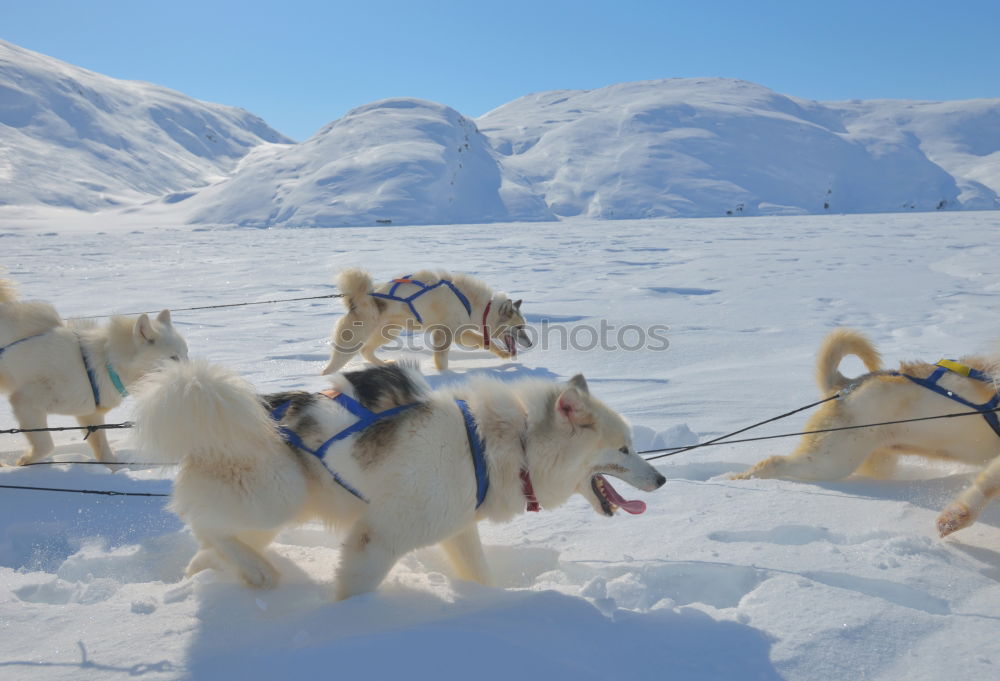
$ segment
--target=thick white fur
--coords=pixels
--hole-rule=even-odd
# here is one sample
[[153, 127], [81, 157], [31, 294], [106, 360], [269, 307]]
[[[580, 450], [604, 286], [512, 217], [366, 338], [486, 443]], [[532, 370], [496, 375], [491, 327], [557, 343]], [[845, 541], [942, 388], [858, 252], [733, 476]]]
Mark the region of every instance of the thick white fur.
[[[331, 337], [331, 358], [321, 373], [325, 375], [339, 370], [360, 351], [365, 359], [378, 366], [385, 363], [373, 353], [380, 347], [394, 340], [402, 329], [421, 329], [430, 330], [436, 368], [442, 371], [447, 369], [449, 348], [454, 341], [467, 348], [486, 349], [482, 331], [482, 320], [486, 304], [492, 302], [486, 319], [492, 341], [505, 341], [508, 345], [527, 338], [519, 329], [526, 323], [519, 309], [521, 301], [512, 302], [505, 293], [495, 293], [483, 282], [468, 275], [426, 270], [417, 272], [411, 277], [430, 286], [444, 279], [452, 282], [469, 299], [471, 315], [450, 288], [442, 286], [419, 297], [414, 302], [424, 322], [418, 323], [407, 303], [373, 298], [371, 292], [387, 293], [394, 284], [388, 282], [375, 286], [369, 274], [359, 269], [353, 268], [342, 271], [337, 278], [338, 289], [343, 293], [347, 313], [337, 321]], [[505, 360], [512, 356], [504, 342], [490, 342], [488, 350]], [[402, 284], [396, 293], [405, 298], [419, 290], [414, 284]]]
[[[428, 394], [378, 446], [365, 451], [364, 436], [351, 436], [330, 449], [327, 464], [367, 498], [365, 504], [337, 485], [318, 459], [284, 445], [251, 386], [226, 369], [196, 361], [167, 369], [146, 379], [136, 400], [135, 423], [148, 459], [174, 458], [182, 464], [175, 486], [173, 509], [191, 526], [202, 547], [188, 566], [188, 575], [210, 567], [232, 567], [251, 587], [272, 587], [277, 575], [262, 551], [280, 527], [315, 517], [347, 532], [336, 577], [336, 594], [339, 599], [376, 589], [400, 556], [419, 547], [441, 543], [460, 577], [489, 584], [490, 576], [477, 531], [478, 520], [506, 521], [526, 509], [519, 473], [522, 467], [529, 469], [538, 500], [545, 509], [558, 506], [576, 491], [584, 495], [599, 513], [605, 513], [590, 483], [594, 475], [603, 471], [647, 491], [658, 488], [665, 478], [637, 455], [631, 445], [629, 427], [619, 415], [589, 395], [582, 377], [563, 385], [540, 381], [505, 383], [481, 379], [460, 388]], [[466, 398], [486, 442], [490, 487], [484, 505], [475, 510], [475, 480], [463, 418], [453, 399]], [[309, 406], [308, 416], [322, 428], [312, 447], [355, 421], [334, 401], [322, 399]], [[341, 380], [338, 387], [349, 391], [349, 384]]]
[[[105, 326], [81, 323], [65, 324], [51, 305], [41, 302], [16, 300], [11, 283], [0, 280], [0, 348], [39, 333], [45, 334], [17, 344], [0, 353], [0, 391], [8, 395], [14, 415], [22, 429], [47, 427], [47, 414], [75, 415], [82, 426], [104, 424], [104, 414], [121, 403], [122, 398], [115, 388], [105, 367], [110, 362], [127, 388], [166, 358], [187, 358], [187, 349], [183, 339], [173, 328], [168, 311], [164, 310], [152, 321], [145, 314], [136, 319], [115, 317]], [[49, 432], [24, 433], [31, 444], [29, 449], [17, 462], [19, 466], [50, 456], [55, 446]], [[112, 463], [114, 457], [103, 430], [98, 430], [87, 439], [97, 460]], [[82, 360], [81, 345], [85, 348], [97, 378], [101, 399], [100, 408], [95, 408], [93, 393]]]
[[[885, 478], [893, 473], [898, 454], [910, 454], [954, 460], [984, 467], [977, 479], [943, 511], [936, 524], [941, 537], [972, 524], [989, 501], [1000, 492], [1000, 440], [981, 415], [939, 419], [881, 427], [805, 435], [790, 456], [770, 456], [734, 478], [738, 479], [787, 477], [808, 480], [835, 480], [856, 472]], [[805, 431], [932, 416], [970, 410], [963, 405], [940, 395], [903, 377], [875, 373], [866, 377], [838, 400], [827, 402], [807, 423]], [[845, 387], [851, 382], [840, 374], [837, 368], [844, 356], [858, 354], [871, 372], [880, 368], [879, 355], [870, 341], [860, 333], [845, 328], [832, 331], [822, 344], [817, 360], [817, 382], [825, 395]], [[941, 378], [939, 385], [978, 405], [989, 401], [995, 393], [997, 383], [988, 384], [948, 372]], [[964, 357], [960, 362], [996, 377], [1000, 376], [997, 357]], [[925, 362], [907, 362], [900, 365], [899, 372], [919, 377], [928, 377], [936, 367]]]
[[0, 303], [12, 302], [17, 299], [16, 286], [11, 280], [0, 278]]

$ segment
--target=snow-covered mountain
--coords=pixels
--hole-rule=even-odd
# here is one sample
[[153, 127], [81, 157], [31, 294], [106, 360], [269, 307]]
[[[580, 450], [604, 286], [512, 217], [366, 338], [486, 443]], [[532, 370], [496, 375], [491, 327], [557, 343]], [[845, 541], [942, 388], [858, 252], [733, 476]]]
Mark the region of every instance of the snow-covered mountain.
[[263, 147], [249, 156], [230, 180], [209, 188], [191, 201], [192, 221], [260, 226], [282, 225], [345, 226], [386, 221], [409, 224], [427, 224], [552, 219], [543, 201], [501, 167], [488, 139], [479, 132], [473, 122], [447, 106], [414, 99], [392, 99], [358, 107], [299, 145]]
[[473, 122], [447, 107], [416, 100], [387, 100], [356, 109], [299, 146], [263, 151], [248, 158], [234, 177], [193, 200], [190, 221], [260, 225], [335, 226], [389, 221], [406, 224], [539, 220], [575, 216], [610, 219], [839, 212], [852, 213], [1000, 207], [1000, 100], [941, 103], [890, 101], [826, 104], [785, 96], [758, 85], [730, 79], [673, 79], [622, 84], [591, 91], [556, 91], [527, 96], [496, 109]]
[[918, 141], [921, 152], [953, 177], [960, 191], [957, 202], [960, 207], [974, 209], [997, 208], [1000, 191], [1000, 100], [994, 99], [948, 102], [920, 102], [893, 100], [842, 103], [826, 105], [843, 117], [847, 128], [853, 134], [872, 141], [905, 138]]
[[157, 85], [105, 77], [0, 40], [0, 205], [48, 205], [91, 211], [161, 197], [191, 190], [230, 174], [239, 160], [251, 149], [266, 142], [281, 143], [292, 142], [243, 109], [202, 102]]
[[726, 79], [672, 79], [621, 84], [590, 91], [557, 91], [531, 95], [502, 106], [477, 121], [502, 154], [504, 167], [525, 175], [556, 215], [607, 218], [749, 214], [849, 212], [888, 212], [911, 209], [1000, 207], [1000, 99], [940, 104], [890, 101], [827, 104], [785, 96], [749, 82]]
[[911, 210], [1000, 208], [1000, 99], [935, 103], [895, 100], [824, 103], [782, 95], [757, 84], [721, 78], [659, 80], [620, 84], [590, 91], [554, 91], [525, 96], [473, 120], [442, 104], [412, 99], [388, 99], [357, 108], [296, 145], [244, 111], [195, 101], [157, 86], [109, 79], [5, 43], [0, 45], [0, 206], [45, 204], [93, 211], [117, 204], [149, 204], [137, 211], [173, 222], [266, 226], [475, 223], [580, 216], [609, 219], [656, 217], [887, 212]]

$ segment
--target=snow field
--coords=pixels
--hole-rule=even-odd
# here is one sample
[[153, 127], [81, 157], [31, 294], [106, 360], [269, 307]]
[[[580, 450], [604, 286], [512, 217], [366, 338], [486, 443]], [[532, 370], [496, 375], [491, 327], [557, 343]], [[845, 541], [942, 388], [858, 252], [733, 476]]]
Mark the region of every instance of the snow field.
[[[1000, 591], [1000, 503], [989, 507], [977, 524], [942, 542], [933, 533], [936, 514], [970, 480], [968, 468], [907, 460], [900, 480], [851, 479], [828, 483], [727, 480], [726, 474], [794, 444], [785, 440], [704, 449], [657, 462], [669, 482], [657, 493], [621, 492], [644, 498], [650, 508], [641, 516], [598, 518], [584, 501], [480, 529], [501, 589], [458, 582], [434, 547], [402, 559], [379, 592], [340, 603], [328, 600], [339, 539], [316, 525], [288, 529], [271, 551], [284, 581], [274, 592], [258, 593], [215, 571], [182, 578], [195, 543], [160, 499], [114, 498], [0, 490], [0, 664], [21, 679], [117, 678], [130, 674], [152, 679], [312, 678], [321, 673], [389, 678], [402, 675], [499, 678], [530, 671], [546, 678], [732, 679], [935, 679], [996, 674]], [[3, 263], [26, 296], [51, 300], [65, 316], [330, 294], [335, 270], [359, 264], [384, 279], [424, 265], [462, 269], [519, 298], [532, 324], [669, 326], [669, 349], [628, 352], [552, 347], [525, 352], [518, 363], [502, 363], [486, 353], [454, 352], [452, 372], [435, 375], [428, 351], [412, 350], [436, 385], [474, 372], [563, 378], [583, 370], [594, 393], [632, 420], [638, 449], [703, 440], [815, 400], [813, 356], [823, 335], [835, 325], [852, 325], [871, 335], [887, 360], [955, 356], [993, 349], [998, 269], [989, 237], [1000, 223], [997, 213], [969, 213], [607, 222], [289, 231], [130, 231], [110, 222], [103, 234], [70, 221], [40, 233], [4, 231]], [[262, 390], [321, 389], [328, 332], [341, 308], [336, 299], [174, 314], [193, 352], [234, 367]], [[0, 484], [168, 492], [170, 470], [109, 472], [99, 465], [0, 469]], [[59, 435], [59, 459], [86, 459], [79, 435]], [[16, 437], [0, 435], [0, 460], [11, 462], [22, 445]], [[761, 434], [797, 430], [806, 413], [768, 427]], [[126, 436], [110, 433], [124, 459], [133, 452]], [[4, 401], [0, 424], [15, 424]], [[124, 408], [109, 415], [110, 422], [128, 418]]]

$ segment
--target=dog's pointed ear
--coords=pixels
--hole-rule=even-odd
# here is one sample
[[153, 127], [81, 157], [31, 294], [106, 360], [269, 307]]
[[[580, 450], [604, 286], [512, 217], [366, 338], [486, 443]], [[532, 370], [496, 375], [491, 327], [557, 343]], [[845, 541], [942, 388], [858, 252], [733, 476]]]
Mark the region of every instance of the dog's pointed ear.
[[172, 325], [171, 318], [170, 309], [164, 309], [157, 315], [156, 320], [160, 323], [166, 325]]
[[560, 394], [556, 401], [556, 417], [576, 426], [586, 426], [594, 423], [594, 417], [586, 398], [586, 393], [571, 385]]
[[151, 322], [147, 314], [141, 314], [133, 326], [133, 337], [138, 341], [149, 343], [154, 343], [156, 335]]
[[589, 394], [589, 388], [585, 378], [582, 374], [576, 374], [567, 382], [570, 386], [574, 387], [585, 394]]
[[519, 299], [513, 303], [514, 308], [518, 310], [520, 310], [523, 300]]

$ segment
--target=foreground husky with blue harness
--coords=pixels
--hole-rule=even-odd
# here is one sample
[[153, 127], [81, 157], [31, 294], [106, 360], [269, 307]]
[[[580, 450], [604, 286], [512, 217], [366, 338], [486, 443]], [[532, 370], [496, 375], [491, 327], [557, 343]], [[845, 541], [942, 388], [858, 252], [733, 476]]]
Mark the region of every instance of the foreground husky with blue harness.
[[[984, 467], [970, 487], [960, 494], [939, 516], [936, 527], [942, 537], [972, 524], [992, 498], [1000, 493], [1000, 422], [995, 411], [1000, 401], [997, 391], [998, 362], [994, 359], [973, 356], [959, 361], [944, 359], [935, 364], [919, 362], [903, 362], [898, 370], [882, 370], [879, 355], [867, 337], [847, 329], [837, 329], [827, 336], [818, 355], [817, 380], [824, 395], [840, 391], [840, 399], [825, 403], [808, 423], [805, 430], [849, 427], [860, 424], [929, 417], [964, 411], [980, 411], [983, 415], [912, 422], [888, 426], [805, 435], [792, 455], [769, 457], [735, 478], [743, 479], [784, 477], [811, 480], [835, 480], [855, 472], [881, 477], [891, 476], [897, 455], [910, 454], [946, 459]], [[837, 370], [842, 358], [850, 354], [860, 357], [870, 373], [849, 380]]]
[[273, 587], [279, 576], [262, 551], [284, 526], [317, 518], [346, 532], [335, 582], [338, 599], [376, 589], [399, 558], [415, 548], [441, 543], [460, 578], [490, 583], [490, 575], [477, 530], [478, 520], [507, 521], [522, 512], [558, 507], [576, 492], [585, 497], [599, 514], [610, 517], [618, 509], [641, 514], [645, 504], [624, 499], [603, 476], [612, 475], [648, 492], [665, 483], [665, 478], [634, 452], [628, 426], [618, 414], [590, 395], [582, 375], [562, 384], [535, 380], [508, 383], [482, 379], [448, 390], [431, 391], [418, 371], [405, 363], [336, 375], [333, 391], [281, 393], [260, 398], [249, 384], [224, 368], [194, 360], [151, 377], [138, 392], [135, 417], [138, 439], [148, 460], [179, 462], [171, 508], [190, 525], [201, 547], [188, 566], [188, 575], [210, 568], [232, 568], [250, 587]]

